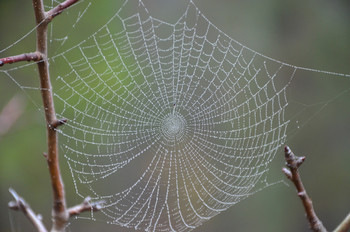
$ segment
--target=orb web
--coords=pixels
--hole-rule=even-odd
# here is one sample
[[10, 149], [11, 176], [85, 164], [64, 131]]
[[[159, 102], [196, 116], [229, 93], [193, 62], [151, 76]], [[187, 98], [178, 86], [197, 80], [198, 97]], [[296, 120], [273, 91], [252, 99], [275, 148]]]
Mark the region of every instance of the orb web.
[[[70, 168], [78, 194], [82, 196], [90, 195], [96, 200], [103, 200], [107, 203], [102, 211], [107, 222], [149, 231], [189, 231], [255, 192], [263, 180], [269, 164], [285, 139], [288, 122], [283, 116], [287, 105], [286, 88], [296, 68], [270, 59], [249, 49], [227, 36], [209, 21], [192, 2], [176, 23], [172, 24], [153, 18], [141, 1], [127, 1], [114, 17], [97, 32], [77, 46], [53, 58], [55, 63], [60, 63], [66, 73], [58, 76], [59, 89], [54, 92], [56, 102], [63, 109], [57, 115], [68, 119], [67, 125], [59, 130], [65, 140], [63, 145], [64, 153]], [[125, 177], [131, 181], [119, 188], [113, 184]], [[101, 182], [110, 186], [103, 189]]]

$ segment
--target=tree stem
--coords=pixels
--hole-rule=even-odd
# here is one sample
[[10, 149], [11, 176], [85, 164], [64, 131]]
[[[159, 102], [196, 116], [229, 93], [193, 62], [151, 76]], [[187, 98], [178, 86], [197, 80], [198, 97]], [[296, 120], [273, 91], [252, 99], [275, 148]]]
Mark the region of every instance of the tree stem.
[[47, 20], [47, 15], [44, 9], [43, 0], [33, 0], [33, 3], [37, 27], [37, 50], [42, 56], [42, 61], [37, 63], [39, 72], [41, 92], [45, 114], [47, 133], [47, 142], [48, 148], [47, 159], [53, 192], [53, 204], [52, 217], [53, 223], [51, 231], [65, 231], [65, 227], [69, 217], [66, 204], [64, 185], [61, 176], [58, 155], [58, 136], [55, 125], [59, 125], [56, 115], [53, 98], [49, 70], [47, 43], [47, 33], [49, 20]]

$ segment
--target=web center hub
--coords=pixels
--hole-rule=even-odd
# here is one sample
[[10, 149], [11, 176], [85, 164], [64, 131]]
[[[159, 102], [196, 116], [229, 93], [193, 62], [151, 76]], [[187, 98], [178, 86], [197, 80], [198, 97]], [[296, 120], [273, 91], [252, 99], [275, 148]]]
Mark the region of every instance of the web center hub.
[[167, 139], [172, 140], [179, 140], [184, 136], [186, 128], [186, 122], [185, 118], [181, 115], [177, 113], [169, 113], [171, 114], [166, 115], [163, 120], [161, 125], [161, 129], [162, 133]]

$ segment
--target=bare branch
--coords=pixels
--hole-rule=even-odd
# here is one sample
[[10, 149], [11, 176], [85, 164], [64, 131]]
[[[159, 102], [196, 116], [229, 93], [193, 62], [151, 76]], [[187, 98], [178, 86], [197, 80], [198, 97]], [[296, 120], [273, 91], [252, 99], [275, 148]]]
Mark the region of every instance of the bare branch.
[[47, 230], [42, 222], [41, 217], [40, 215], [36, 215], [32, 209], [30, 207], [25, 201], [24, 199], [19, 196], [16, 192], [16, 191], [11, 188], [10, 187], [9, 191], [12, 195], [14, 197], [15, 201], [11, 201], [8, 205], [10, 209], [21, 211], [23, 212], [23, 213], [30, 221], [36, 228], [38, 232], [47, 232]]
[[346, 217], [334, 231], [335, 232], [346, 232], [350, 230], [350, 212]]
[[[32, 0], [33, 4], [36, 21], [36, 52], [9, 57], [0, 59], [0, 66], [5, 64], [23, 61], [41, 61], [37, 63], [39, 72], [41, 92], [47, 125], [47, 138], [48, 152], [43, 154], [48, 163], [53, 193], [53, 202], [52, 219], [53, 223], [51, 231], [60, 232], [64, 232], [65, 228], [70, 216], [78, 214], [85, 211], [91, 210], [95, 211], [101, 209], [101, 203], [90, 203], [88, 198], [81, 204], [67, 210], [64, 186], [61, 176], [58, 157], [58, 137], [56, 128], [68, 121], [65, 119], [58, 120], [56, 117], [49, 71], [47, 38], [48, 26], [52, 19], [61, 13], [61, 12], [77, 2], [79, 0], [67, 0], [57, 6], [48, 12], [45, 12], [43, 0]], [[39, 232], [45, 232], [47, 231], [37, 215], [36, 216], [27, 203], [21, 198], [17, 194], [13, 189], [9, 190], [16, 200], [16, 202], [10, 202], [9, 207], [13, 209], [20, 210], [29, 218], [36, 227]]]
[[94, 202], [90, 202], [92, 198], [88, 197], [84, 199], [84, 201], [80, 204], [75, 206], [68, 209], [69, 215], [71, 217], [77, 215], [78, 215], [83, 212], [88, 211], [93, 211], [93, 212], [101, 210], [103, 206], [104, 201]]
[[315, 213], [311, 199], [308, 195], [304, 187], [299, 174], [298, 169], [305, 159], [305, 157], [299, 157], [294, 154], [288, 146], [285, 146], [285, 156], [286, 164], [287, 168], [283, 168], [282, 170], [287, 177], [287, 178], [291, 180], [297, 189], [297, 193], [301, 200], [303, 204], [310, 227], [313, 231], [318, 232], [327, 232], [327, 231], [320, 220]]
[[37, 24], [37, 51], [43, 54], [44, 58], [42, 62], [37, 63], [40, 79], [41, 94], [45, 111], [45, 117], [47, 124], [47, 147], [48, 145], [47, 160], [50, 174], [53, 193], [53, 202], [52, 219], [53, 223], [52, 227], [52, 231], [65, 231], [65, 226], [69, 218], [69, 216], [66, 205], [65, 192], [60, 170], [58, 156], [58, 136], [54, 126], [57, 122], [52, 93], [52, 88], [50, 79], [48, 59], [46, 59], [48, 55], [47, 46], [47, 30], [49, 21], [46, 20], [46, 14], [44, 10], [43, 0], [32, 0]]
[[68, 8], [80, 0], [67, 0], [59, 4], [55, 7], [46, 13], [47, 17], [50, 21], [55, 17], [62, 13], [64, 10]]
[[0, 66], [2, 66], [6, 64], [10, 64], [23, 61], [38, 61], [42, 60], [43, 57], [41, 56], [43, 55], [38, 52], [34, 52], [30, 53], [27, 53], [14, 56], [4, 58], [0, 58]]

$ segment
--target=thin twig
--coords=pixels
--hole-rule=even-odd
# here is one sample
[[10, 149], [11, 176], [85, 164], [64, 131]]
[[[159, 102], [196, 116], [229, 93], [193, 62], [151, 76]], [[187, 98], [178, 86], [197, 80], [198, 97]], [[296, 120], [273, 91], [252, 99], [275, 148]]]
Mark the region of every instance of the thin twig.
[[327, 231], [320, 220], [315, 213], [311, 199], [308, 195], [304, 187], [299, 174], [298, 169], [305, 159], [305, 157], [299, 157], [294, 154], [288, 146], [285, 146], [285, 156], [286, 164], [287, 168], [283, 168], [282, 170], [287, 177], [287, 178], [291, 180], [297, 189], [297, 193], [301, 200], [303, 204], [310, 227], [313, 231], [318, 232], [327, 232]]
[[[37, 30], [38, 32], [39, 27], [43, 28], [47, 27], [48, 23], [54, 18], [63, 12], [63, 11], [79, 1], [80, 0], [67, 0], [59, 4], [58, 5], [47, 12], [44, 11], [44, 7], [42, 3], [42, 0], [33, 0], [33, 3], [36, 14], [37, 26], [38, 26]], [[24, 61], [35, 61], [35, 62], [43, 60], [46, 57], [47, 53], [40, 53], [39, 51], [35, 51], [37, 52], [25, 53], [14, 56], [2, 58], [0, 58], [0, 66], [2, 66], [6, 64], [9, 64]], [[47, 38], [45, 42], [45, 40], [40, 40], [40, 43], [47, 43]], [[47, 32], [47, 28], [46, 30], [40, 30], [43, 31], [41, 32], [46, 31], [45, 35], [42, 35], [46, 37]]]
[[9, 191], [11, 193], [15, 200], [8, 203], [9, 208], [13, 209], [14, 210], [22, 211], [23, 213], [36, 228], [38, 232], [47, 232], [47, 230], [42, 222], [41, 217], [40, 215], [36, 215], [32, 209], [30, 208], [29, 204], [27, 204], [25, 200], [16, 193], [16, 191], [10, 188]]
[[346, 232], [350, 230], [350, 212], [346, 217], [339, 225], [334, 231], [335, 232]]
[[89, 197], [88, 197], [84, 199], [84, 201], [80, 204], [75, 206], [68, 209], [69, 215], [71, 217], [77, 215], [78, 215], [83, 212], [88, 211], [93, 212], [98, 211], [102, 209], [104, 203], [103, 201], [97, 202], [91, 202], [91, 198]]
[[59, 4], [55, 7], [49, 11], [47, 12], [47, 16], [49, 20], [51, 20], [55, 17], [62, 13], [64, 10], [68, 8], [80, 0], [67, 0]]
[[42, 54], [41, 54], [38, 52], [30, 52], [32, 53], [27, 53], [14, 56], [4, 58], [0, 58], [0, 66], [2, 66], [6, 64], [9, 64], [24, 61], [38, 61], [42, 60]]

